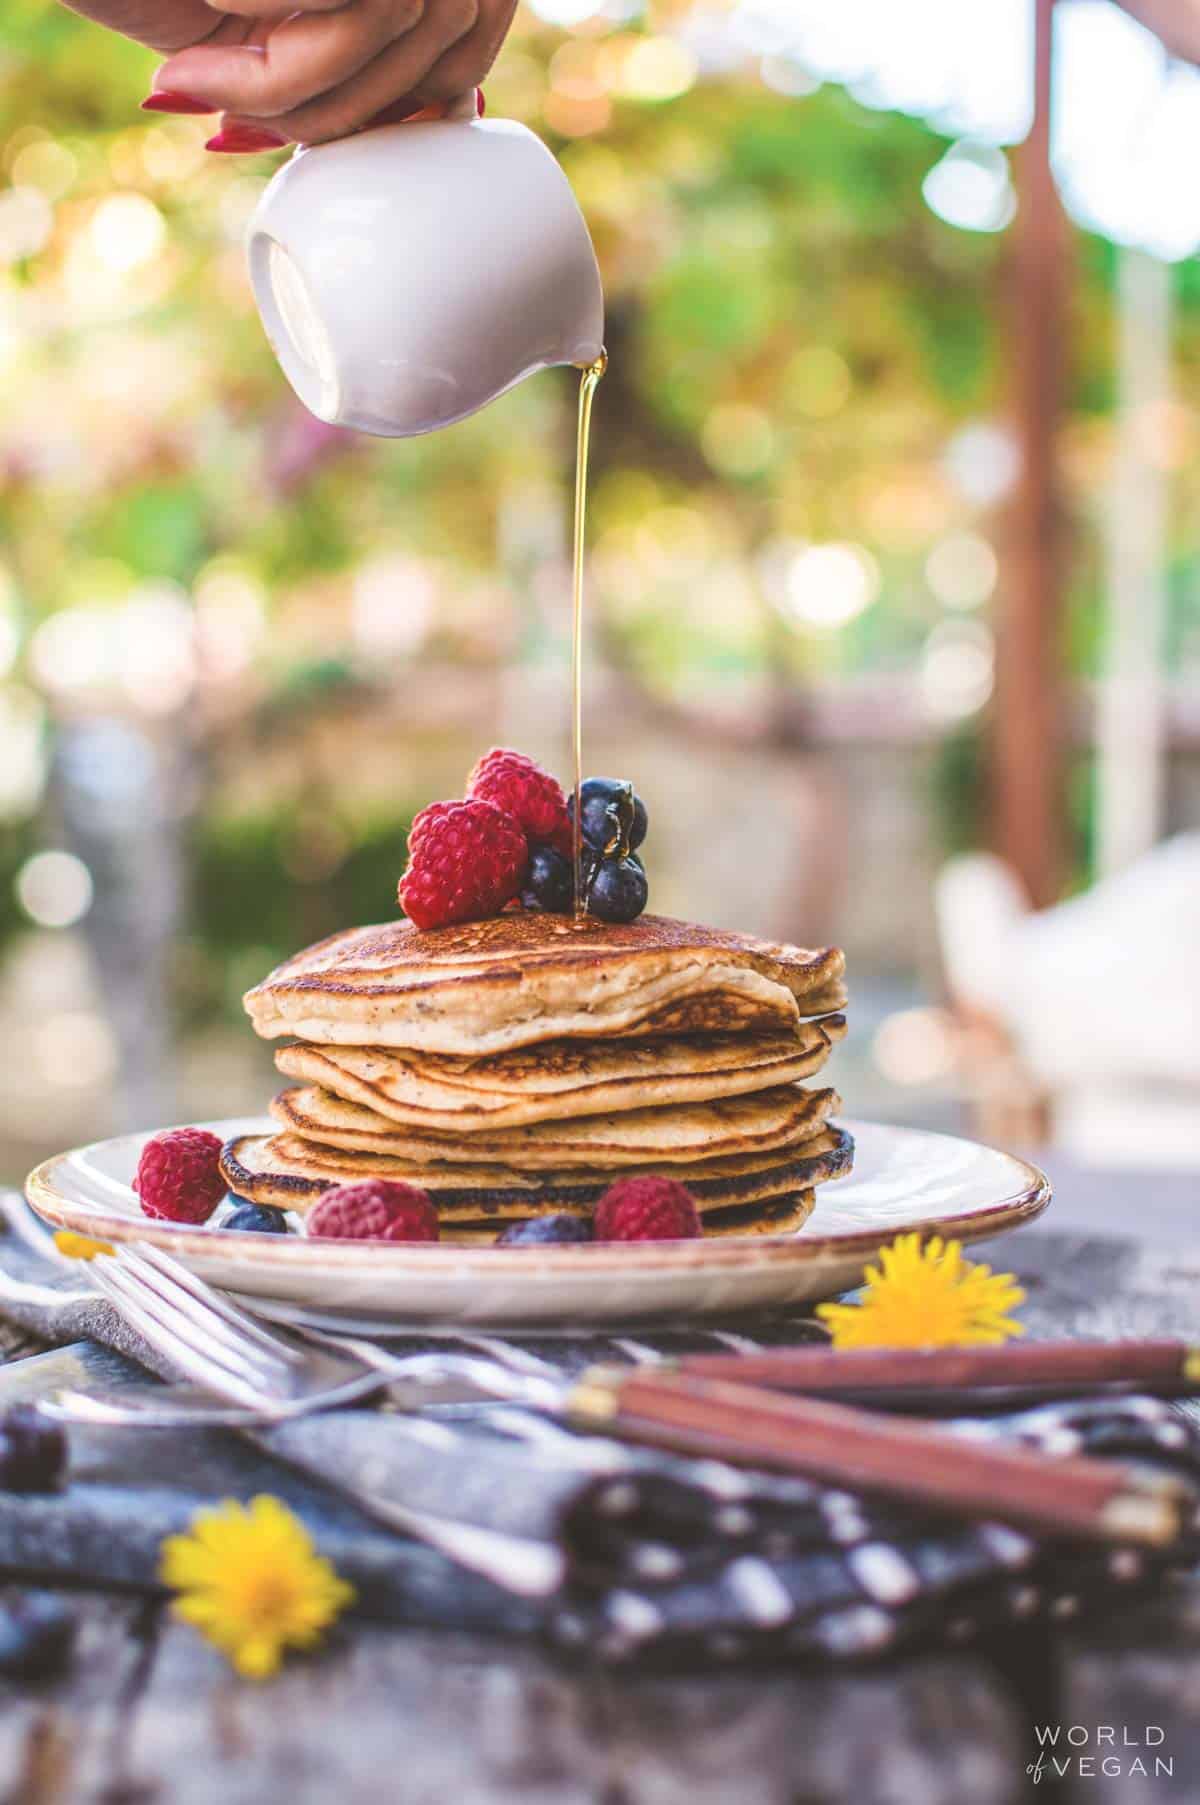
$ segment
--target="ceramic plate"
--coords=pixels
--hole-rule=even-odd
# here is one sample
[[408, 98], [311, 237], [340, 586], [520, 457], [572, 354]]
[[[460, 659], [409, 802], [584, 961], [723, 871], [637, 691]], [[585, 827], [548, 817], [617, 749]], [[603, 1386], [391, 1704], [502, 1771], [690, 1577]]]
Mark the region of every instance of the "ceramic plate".
[[[37, 1168], [26, 1183], [29, 1202], [47, 1223], [111, 1241], [143, 1240], [173, 1252], [212, 1282], [252, 1297], [320, 1311], [369, 1315], [382, 1325], [402, 1323], [563, 1327], [588, 1323], [614, 1325], [805, 1304], [852, 1288], [881, 1246], [905, 1230], [940, 1231], [970, 1243], [1033, 1220], [1050, 1200], [1045, 1175], [1023, 1160], [956, 1137], [850, 1121], [857, 1148], [853, 1175], [819, 1187], [814, 1212], [802, 1229], [789, 1235], [659, 1243], [504, 1249], [324, 1241], [166, 1224], [142, 1217], [130, 1184], [146, 1134], [123, 1136], [57, 1156]], [[222, 1137], [273, 1131], [269, 1121], [244, 1119], [204, 1124]]]

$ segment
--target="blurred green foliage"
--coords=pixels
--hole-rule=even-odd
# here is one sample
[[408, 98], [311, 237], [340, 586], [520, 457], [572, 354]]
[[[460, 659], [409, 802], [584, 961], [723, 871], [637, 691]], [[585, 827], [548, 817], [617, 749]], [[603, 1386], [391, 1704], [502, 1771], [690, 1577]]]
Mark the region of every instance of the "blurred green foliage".
[[[987, 633], [991, 596], [950, 597], [930, 579], [930, 554], [941, 544], [994, 538], [996, 512], [964, 489], [946, 456], [960, 430], [1003, 416], [1004, 236], [957, 231], [929, 210], [921, 184], [946, 142], [916, 120], [864, 109], [838, 88], [789, 95], [769, 88], [751, 63], [656, 96], [622, 86], [620, 72], [643, 39], [678, 28], [689, 0], [653, 0], [628, 24], [562, 33], [523, 11], [487, 87], [491, 112], [525, 119], [562, 157], [595, 236], [607, 291], [610, 370], [597, 401], [592, 509], [595, 607], [605, 645], [652, 696], [700, 699], [770, 675], [802, 683], [890, 674], [911, 689], [939, 632]], [[192, 605], [207, 639], [198, 688], [170, 719], [203, 739], [291, 711], [299, 722], [312, 685], [436, 657], [439, 670], [535, 653], [548, 631], [536, 588], [539, 558], [561, 552], [567, 516], [574, 380], [566, 373], [525, 384], [453, 431], [417, 442], [367, 442], [318, 426], [292, 400], [259, 327], [241, 262], [240, 234], [274, 160], [206, 156], [207, 121], [139, 114], [157, 59], [46, 0], [7, 0], [0, 16], [0, 524], [0, 650], [6, 616], [20, 641], [7, 686], [0, 666], [0, 742], [7, 697], [47, 694], [53, 709], [94, 703], [71, 675], [74, 641], [43, 638], [41, 624], [66, 609], [119, 628], [123, 608], [154, 584]], [[247, 802], [225, 765], [196, 812], [196, 944], [225, 956], [250, 939], [275, 954], [346, 920], [374, 916], [393, 887], [410, 796], [378, 822], [354, 817], [351, 850], [317, 882], [297, 884], [286, 863], [306, 780], [301, 758], [293, 780]], [[1100, 601], [1098, 555], [1111, 447], [1113, 249], [1076, 233], [1066, 465], [1074, 558], [1067, 639], [1076, 672], [1095, 669]], [[1173, 547], [1170, 655], [1195, 663], [1199, 641], [1196, 421], [1183, 411], [1169, 423]], [[948, 844], [968, 844], [980, 819], [979, 715], [949, 723], [936, 793]], [[844, 618], [813, 618], [787, 561], [812, 542], [852, 545], [871, 581]], [[382, 654], [362, 627], [358, 582], [365, 563], [411, 559], [395, 603], [415, 620], [410, 640]], [[1200, 279], [1195, 261], [1177, 271], [1177, 354], [1184, 373], [1200, 367]], [[0, 859], [14, 865], [29, 837], [30, 794], [9, 803]], [[113, 672], [95, 685], [105, 706], [144, 707], [135, 685], [112, 697]], [[15, 925], [8, 869], [0, 869], [0, 938]]]
[[238, 1016], [242, 991], [297, 948], [342, 930], [348, 922], [366, 923], [384, 916], [404, 863], [408, 827], [415, 808], [402, 818], [354, 820], [346, 854], [331, 870], [321, 869], [318, 878], [297, 879], [297, 849], [305, 851], [310, 825], [301, 811], [288, 805], [259, 815], [215, 816], [197, 822], [189, 849], [195, 931], [177, 975], [180, 1013], [186, 1023], [204, 1023], [215, 1015]]

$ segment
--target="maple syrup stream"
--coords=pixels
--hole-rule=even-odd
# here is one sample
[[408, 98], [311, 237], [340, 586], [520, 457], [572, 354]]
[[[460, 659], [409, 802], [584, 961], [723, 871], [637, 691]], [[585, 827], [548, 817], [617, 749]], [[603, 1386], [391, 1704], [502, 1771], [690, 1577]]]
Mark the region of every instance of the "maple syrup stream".
[[583, 755], [583, 596], [587, 477], [592, 407], [596, 389], [607, 367], [607, 354], [602, 350], [597, 360], [582, 368], [578, 407], [574, 507], [573, 552], [572, 681], [572, 722], [574, 777], [574, 808], [572, 846], [574, 914], [578, 920], [585, 912], [585, 901], [582, 891], [581, 853], [582, 849], [581, 794]]

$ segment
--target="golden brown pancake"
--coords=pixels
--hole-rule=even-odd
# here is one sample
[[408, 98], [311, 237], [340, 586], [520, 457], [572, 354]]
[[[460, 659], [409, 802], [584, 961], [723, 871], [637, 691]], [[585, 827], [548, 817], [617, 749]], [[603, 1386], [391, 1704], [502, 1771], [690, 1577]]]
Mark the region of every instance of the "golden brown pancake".
[[582, 1120], [539, 1123], [485, 1135], [419, 1134], [314, 1085], [305, 1085], [272, 1098], [271, 1113], [282, 1128], [307, 1140], [360, 1153], [383, 1153], [424, 1166], [450, 1164], [497, 1164], [535, 1171], [644, 1166], [645, 1162], [694, 1164], [701, 1159], [732, 1159], [746, 1153], [770, 1153], [811, 1140], [842, 1103], [835, 1090], [805, 1090], [802, 1085], [785, 1085], [747, 1097], [717, 1097], [708, 1103], [682, 1103], [657, 1110], [628, 1110], [620, 1115], [585, 1115]]
[[750, 1094], [807, 1077], [818, 1071], [845, 1030], [845, 1016], [837, 1014], [816, 1021], [798, 1021], [790, 1032], [757, 1035], [705, 1034], [684, 1037], [557, 1040], [478, 1059], [385, 1048], [318, 1047], [299, 1043], [276, 1049], [277, 1069], [411, 1129], [470, 1134], [541, 1122]]
[[741, 1156], [794, 1147], [813, 1138], [840, 1104], [837, 1092], [786, 1085], [752, 1095], [544, 1123], [475, 1135], [424, 1133], [401, 1127], [367, 1109], [312, 1086], [281, 1092], [271, 1103], [271, 1113], [286, 1131], [326, 1146], [390, 1156], [420, 1164], [511, 1164], [521, 1170], [610, 1169]]
[[[702, 1216], [703, 1238], [738, 1236], [757, 1236], [795, 1233], [804, 1225], [813, 1208], [815, 1194], [811, 1189], [772, 1199], [762, 1203], [709, 1212]], [[493, 1222], [454, 1221], [439, 1224], [441, 1244], [473, 1246], [494, 1244], [506, 1225]]]
[[408, 1048], [478, 1057], [552, 1039], [594, 1036], [788, 1031], [802, 1018], [836, 1011], [844, 1001], [844, 956], [837, 948], [815, 951], [647, 915], [625, 925], [517, 910], [488, 920], [421, 932], [408, 921], [341, 933], [284, 963], [246, 995], [245, 1005], [258, 1033], [268, 1039], [292, 1036], [313, 1044]]
[[[528, 1173], [511, 1167], [459, 1164], [424, 1165], [376, 1154], [347, 1152], [313, 1143], [291, 1133], [236, 1137], [223, 1148], [220, 1168], [232, 1193], [248, 1200], [304, 1212], [330, 1187], [374, 1177], [418, 1184], [429, 1193], [440, 1218], [468, 1221], [517, 1219], [556, 1212], [588, 1214], [615, 1177], [611, 1170], [575, 1170]], [[844, 1129], [826, 1129], [798, 1149], [687, 1164], [644, 1163], [638, 1172], [660, 1172], [687, 1184], [701, 1213], [755, 1203], [801, 1191], [850, 1171], [854, 1144]]]

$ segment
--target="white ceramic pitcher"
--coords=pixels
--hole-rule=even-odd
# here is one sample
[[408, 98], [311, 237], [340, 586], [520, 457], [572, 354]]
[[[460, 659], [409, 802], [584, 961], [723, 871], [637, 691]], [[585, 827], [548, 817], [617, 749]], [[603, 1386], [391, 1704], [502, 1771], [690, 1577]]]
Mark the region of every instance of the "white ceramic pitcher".
[[298, 150], [266, 188], [248, 229], [248, 257], [255, 296], [269, 337], [289, 381], [305, 405], [322, 420], [382, 436], [411, 436], [443, 427], [470, 414], [531, 373], [552, 364], [590, 364], [603, 348], [603, 297], [592, 241], [566, 177], [545, 144], [520, 124], [504, 120], [446, 120], [378, 126], [341, 140]]

